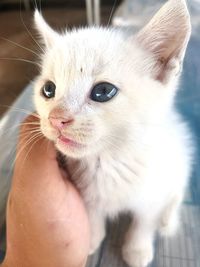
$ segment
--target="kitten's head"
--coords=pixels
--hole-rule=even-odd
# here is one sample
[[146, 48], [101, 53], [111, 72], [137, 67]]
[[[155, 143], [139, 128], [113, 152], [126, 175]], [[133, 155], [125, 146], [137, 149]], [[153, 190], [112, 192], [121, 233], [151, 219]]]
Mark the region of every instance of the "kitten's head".
[[68, 31], [58, 34], [48, 26], [37, 10], [35, 14], [35, 23], [45, 45], [41, 72], [35, 83], [35, 102], [37, 111], [41, 118], [41, 130], [46, 137], [55, 142], [57, 148], [66, 155], [77, 158], [106, 149], [115, 148], [123, 144], [131, 131], [139, 125], [158, 120], [170, 107], [175, 91], [176, 84], [181, 68], [190, 33], [190, 23], [188, 11], [184, 0], [170, 0], [164, 6], [147, 25], [138, 34], [133, 35], [130, 29], [87, 28], [83, 29]]

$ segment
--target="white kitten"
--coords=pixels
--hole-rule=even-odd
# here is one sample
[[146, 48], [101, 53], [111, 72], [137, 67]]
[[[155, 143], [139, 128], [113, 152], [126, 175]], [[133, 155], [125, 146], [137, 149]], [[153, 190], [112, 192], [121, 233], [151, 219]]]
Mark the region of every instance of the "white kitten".
[[123, 258], [130, 266], [145, 267], [153, 258], [153, 241], [156, 230], [168, 235], [176, 230], [178, 211], [185, 189], [190, 171], [192, 150], [190, 142], [190, 134], [183, 120], [179, 117], [174, 108], [174, 97], [176, 93], [177, 83], [190, 33], [190, 21], [185, 0], [169, 0], [144, 29], [134, 36], [130, 30], [101, 28], [90, 28], [75, 30], [59, 34], [53, 31], [46, 23], [40, 14], [36, 10], [35, 17], [35, 24], [45, 44], [45, 51], [42, 57], [42, 66], [41, 73], [35, 82], [35, 102], [37, 110], [41, 118], [41, 130], [46, 137], [54, 141], [57, 149], [67, 156], [69, 170], [73, 179], [83, 196], [88, 212], [91, 225], [91, 254], [98, 248], [105, 235], [105, 219], [114, 217], [124, 211], [129, 211], [133, 216], [133, 222], [127, 234], [123, 250]]

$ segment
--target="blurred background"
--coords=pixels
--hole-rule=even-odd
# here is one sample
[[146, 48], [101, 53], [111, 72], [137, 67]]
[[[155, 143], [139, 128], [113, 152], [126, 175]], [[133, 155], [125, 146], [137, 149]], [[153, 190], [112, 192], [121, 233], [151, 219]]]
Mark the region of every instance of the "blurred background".
[[[35, 1], [29, 0], [0, 0], [0, 118], [7, 108], [5, 106], [11, 104], [25, 87], [37, 74], [37, 69], [33, 64], [26, 62], [37, 60], [34, 54], [20, 47], [20, 45], [38, 52], [38, 47], [28, 32], [29, 30], [35, 37], [32, 20], [33, 20], [33, 11], [36, 6], [41, 9], [45, 18], [51, 26], [58, 30], [67, 27], [87, 25], [89, 18], [87, 18], [87, 10], [86, 5], [87, 1], [81, 0], [39, 0]], [[101, 7], [101, 24], [107, 24], [113, 7], [117, 7], [121, 1], [105, 0], [98, 3]], [[11, 40], [9, 41], [2, 38], [4, 38]], [[20, 60], [26, 60], [23, 62]]]

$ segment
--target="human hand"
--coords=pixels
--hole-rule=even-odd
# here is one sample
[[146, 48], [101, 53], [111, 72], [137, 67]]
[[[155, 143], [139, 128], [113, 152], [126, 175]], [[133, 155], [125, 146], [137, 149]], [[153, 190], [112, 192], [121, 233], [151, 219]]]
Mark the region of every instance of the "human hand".
[[21, 128], [13, 177], [11, 189], [9, 196], [7, 208], [7, 252], [2, 267], [81, 267], [85, 266], [89, 249], [89, 227], [88, 220], [85, 208], [79, 194], [67, 178], [67, 175], [62, 172], [58, 166], [56, 158], [56, 151], [52, 142], [48, 141], [45, 137], [41, 136], [36, 139], [33, 138], [35, 129], [39, 129], [39, 120], [33, 116], [29, 116]]

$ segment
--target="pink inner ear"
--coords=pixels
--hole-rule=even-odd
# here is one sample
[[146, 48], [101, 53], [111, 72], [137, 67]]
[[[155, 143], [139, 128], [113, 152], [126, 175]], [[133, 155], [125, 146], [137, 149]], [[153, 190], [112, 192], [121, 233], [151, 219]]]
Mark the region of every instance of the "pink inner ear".
[[186, 48], [188, 43], [191, 31], [191, 27], [189, 14], [184, 0], [176, 1], [170, 0], [165, 4], [153, 18], [146, 27], [141, 30], [136, 37], [136, 41], [138, 42], [141, 47], [150, 52], [157, 61], [152, 70], [154, 78], [162, 82], [166, 81], [166, 77], [170, 78], [169, 77], [169, 72], [175, 68], [178, 65], [173, 63], [175, 59], [178, 63], [179, 66], [182, 61], [184, 57]]

